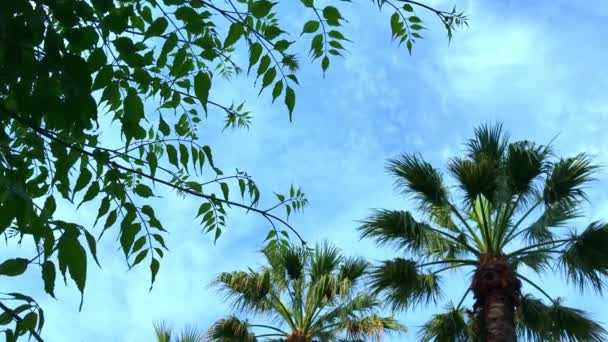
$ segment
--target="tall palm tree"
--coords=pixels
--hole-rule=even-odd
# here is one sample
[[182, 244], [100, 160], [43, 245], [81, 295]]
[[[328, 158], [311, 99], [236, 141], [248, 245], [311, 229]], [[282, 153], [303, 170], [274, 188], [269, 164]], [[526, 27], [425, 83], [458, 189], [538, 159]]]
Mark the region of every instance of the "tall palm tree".
[[313, 249], [302, 247], [267, 247], [263, 252], [267, 264], [258, 270], [240, 271], [220, 274], [214, 283], [233, 303], [236, 310], [242, 313], [249, 313], [257, 318], [270, 317], [272, 324], [257, 324], [232, 316], [220, 320], [211, 327], [208, 335], [211, 341], [256, 341], [260, 339], [293, 342], [358, 341], [365, 337], [378, 338], [385, 332], [403, 332], [406, 328], [390, 317], [382, 317], [377, 314], [381, 305], [371, 293], [361, 291], [360, 281], [367, 274], [368, 262], [359, 258], [345, 258], [337, 248], [326, 243]]
[[[406, 154], [389, 161], [387, 169], [396, 179], [396, 186], [416, 202], [423, 221], [417, 220], [411, 212], [396, 210], [377, 210], [358, 227], [363, 237], [371, 238], [381, 245], [391, 244], [415, 257], [415, 261], [401, 257], [385, 261], [373, 270], [371, 284], [397, 310], [423, 303], [436, 302], [441, 296], [440, 277], [450, 269], [469, 268], [472, 272], [470, 286], [456, 305], [449, 304], [447, 312], [436, 315], [421, 330], [421, 339], [443, 341], [471, 340], [473, 336], [482, 341], [515, 341], [517, 336], [544, 341], [607, 341], [608, 337], [603, 327], [589, 318], [584, 312], [562, 305], [561, 300], [550, 296], [543, 286], [522, 275], [520, 269], [523, 265], [536, 274], [551, 270], [560, 270], [567, 280], [581, 290], [595, 289], [599, 292], [605, 289], [608, 272], [608, 224], [596, 221], [582, 229], [566, 231], [574, 219], [581, 217], [581, 206], [587, 198], [584, 191], [597, 168], [584, 153], [568, 158], [556, 158], [549, 147], [526, 141], [510, 142], [500, 125], [477, 127], [473, 138], [466, 143], [466, 156], [449, 160], [447, 169], [456, 182], [454, 187], [447, 186], [441, 173], [418, 155]], [[522, 296], [522, 283], [535, 289], [549, 300], [548, 304], [527, 294]], [[468, 316], [462, 306], [465, 297], [471, 293], [475, 298], [474, 311]]]

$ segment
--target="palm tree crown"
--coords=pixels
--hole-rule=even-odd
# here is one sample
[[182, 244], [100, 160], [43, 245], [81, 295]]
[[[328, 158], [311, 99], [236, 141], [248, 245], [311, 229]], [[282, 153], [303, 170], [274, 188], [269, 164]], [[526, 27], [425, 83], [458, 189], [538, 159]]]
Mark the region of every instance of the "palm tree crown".
[[[568, 158], [555, 158], [549, 146], [541, 146], [529, 141], [510, 142], [500, 125], [479, 127], [466, 145], [466, 156], [449, 160], [447, 169], [456, 181], [455, 189], [448, 188], [441, 173], [418, 155], [407, 154], [388, 162], [388, 171], [395, 176], [397, 186], [414, 200], [424, 220], [418, 220], [409, 211], [377, 210], [358, 227], [363, 237], [371, 238], [380, 244], [392, 244], [416, 257], [417, 261], [403, 258], [385, 261], [372, 271], [372, 285], [397, 310], [423, 303], [435, 302], [441, 297], [440, 278], [447, 270], [468, 267], [473, 271], [471, 285], [457, 305], [448, 305], [447, 312], [435, 315], [421, 330], [421, 340], [453, 341], [470, 340], [475, 336], [487, 341], [514, 341], [517, 335], [531, 340], [554, 341], [572, 340], [581, 341], [607, 341], [608, 335], [601, 325], [593, 321], [582, 311], [562, 305], [561, 300], [551, 297], [543, 288], [520, 273], [522, 265], [537, 273], [555, 269], [561, 271], [567, 280], [581, 290], [595, 289], [599, 292], [605, 289], [608, 272], [608, 224], [594, 221], [584, 229], [565, 231], [571, 221], [581, 216], [581, 206], [586, 199], [584, 189], [597, 169], [584, 153]], [[521, 292], [522, 284], [534, 288], [548, 298], [548, 304]], [[463, 300], [471, 291], [475, 299], [475, 310], [467, 316], [462, 306]]]
[[367, 274], [368, 264], [364, 259], [343, 257], [338, 249], [325, 243], [312, 249], [304, 247], [268, 247], [263, 251], [267, 264], [258, 271], [252, 270], [219, 274], [214, 284], [232, 300], [236, 310], [243, 312], [248, 312], [257, 316], [270, 316], [275, 324], [257, 324], [231, 316], [214, 323], [209, 332], [210, 341], [255, 341], [261, 339], [292, 342], [333, 341], [358, 341], [365, 337], [380, 337], [383, 332], [404, 331], [404, 327], [392, 318], [382, 317], [377, 314], [380, 304], [374, 295], [359, 291], [361, 279]]

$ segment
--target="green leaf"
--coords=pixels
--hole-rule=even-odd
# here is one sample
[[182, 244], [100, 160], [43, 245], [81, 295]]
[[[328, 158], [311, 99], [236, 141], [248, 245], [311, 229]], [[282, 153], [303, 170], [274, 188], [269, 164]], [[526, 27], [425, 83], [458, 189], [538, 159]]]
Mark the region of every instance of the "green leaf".
[[75, 235], [65, 233], [60, 238], [58, 244], [58, 258], [60, 266], [60, 269], [65, 278], [65, 271], [68, 270], [71, 277], [76, 284], [81, 294], [81, 299], [80, 308], [82, 308], [84, 291], [86, 279], [86, 272], [87, 260], [86, 253]]
[[276, 76], [276, 69], [273, 67], [266, 72], [262, 80], [262, 86], [260, 90], [260, 94], [262, 90], [271, 84], [274, 80]]
[[321, 63], [322, 69], [324, 72], [328, 69], [330, 62], [329, 58], [326, 56], [324, 56]]
[[128, 141], [129, 140], [136, 136], [139, 129], [141, 129], [139, 122], [145, 117], [144, 110], [144, 106], [142, 100], [134, 89], [130, 88], [124, 101], [123, 132]]
[[198, 217], [202, 215], [210, 210], [212, 206], [211, 205], [209, 202], [206, 202], [200, 205], [199, 209], [198, 213], [196, 217]]
[[270, 64], [271, 60], [271, 58], [267, 55], [266, 55], [262, 57], [258, 66], [257, 75], [259, 76], [263, 74], [267, 69]]
[[243, 179], [239, 179], [238, 182], [239, 187], [241, 196], [244, 200], [244, 195], [246, 187], [246, 184], [244, 180]]
[[250, 11], [254, 17], [258, 18], [262, 18], [268, 15], [270, 12], [274, 4], [271, 2], [267, 0], [259, 0], [252, 3], [251, 2]]
[[273, 88], [272, 95], [272, 102], [274, 103], [275, 100], [281, 95], [283, 88], [283, 84], [282, 80], [280, 80], [276, 82]]
[[244, 32], [244, 28], [242, 23], [238, 22], [236, 22], [231, 24], [228, 34], [224, 42], [224, 46], [225, 48], [229, 47], [234, 44], [240, 39]]
[[76, 184], [74, 190], [74, 194], [83, 189], [88, 185], [92, 177], [92, 173], [86, 168], [82, 169], [78, 178], [77, 179]]
[[170, 144], [166, 145], [166, 149], [169, 161], [171, 164], [179, 168], [177, 156], [177, 152], [176, 148], [172, 145], [168, 145]]
[[106, 222], [104, 226], [104, 230], [108, 228], [114, 224], [116, 222], [117, 218], [117, 214], [116, 210], [112, 210], [109, 214], [106, 220]]
[[220, 182], [221, 189], [225, 200], [228, 200], [229, 198], [229, 187], [227, 183], [223, 182], [221, 184]]
[[152, 258], [150, 265], [151, 275], [151, 283], [150, 290], [151, 290], [156, 278], [160, 265], [159, 261], [155, 258]]
[[101, 268], [99, 261], [98, 261], [96, 253], [97, 251], [95, 238], [86, 230], [84, 230], [86, 240], [90, 251], [97, 265]]
[[319, 21], [314, 20], [310, 20], [304, 24], [303, 29], [301, 34], [308, 33], [313, 33], [317, 31], [319, 29], [320, 25]]
[[129, 255], [135, 239], [135, 237], [142, 227], [138, 224], [129, 224], [128, 222], [126, 225], [124, 220], [121, 226], [120, 243], [124, 253], [127, 258]]
[[418, 23], [422, 22], [422, 20], [416, 16], [412, 16], [407, 19], [412, 23]]
[[338, 9], [336, 7], [332, 6], [326, 6], [323, 10], [323, 15], [326, 20], [327, 18], [328, 23], [331, 22], [336, 22], [340, 19], [342, 18], [340, 13]]
[[210, 90], [211, 86], [211, 79], [209, 74], [205, 72], [199, 72], [194, 79], [194, 90], [197, 97], [203, 107], [206, 112], [207, 110], [207, 104]]
[[406, 3], [406, 4], [403, 5], [403, 9], [408, 12], [413, 12], [414, 9], [413, 8], [411, 5]]
[[146, 236], [142, 236], [136, 240], [133, 245], [132, 252], [133, 253], [138, 252], [145, 244], [147, 240], [146, 241]]
[[147, 255], [148, 253], [148, 249], [146, 249], [138, 253], [133, 262], [131, 267], [133, 267], [137, 265], [143, 261]]
[[139, 183], [133, 189], [135, 193], [141, 197], [146, 198], [152, 197], [153, 195], [153, 191], [147, 186], [143, 184]]
[[55, 298], [54, 292], [54, 288], [56, 276], [56, 272], [54, 263], [48, 260], [43, 263], [42, 268], [42, 276], [44, 284], [45, 291], [51, 296]]
[[160, 116], [159, 119], [159, 130], [162, 134], [166, 136], [170, 135], [170, 129], [169, 125], [165, 122], [162, 116]]
[[94, 223], [95, 226], [98, 221], [99, 219], [100, 218], [105, 215], [108, 211], [110, 206], [110, 200], [109, 196], [107, 196], [102, 199], [100, 206], [98, 210], [98, 214]]
[[168, 26], [168, 21], [164, 18], [166, 17], [159, 17], [150, 25], [145, 34], [145, 38], [148, 38], [154, 36], [161, 36], [167, 28]]
[[338, 31], [334, 30], [332, 30], [328, 32], [328, 36], [335, 39], [343, 40], [347, 40], [343, 35], [343, 34]]
[[13, 258], [15, 259], [10, 259], [3, 262], [0, 266], [0, 275], [9, 276], [17, 276], [22, 274], [26, 271], [28, 264], [28, 259], [22, 258]]
[[158, 165], [158, 160], [156, 155], [153, 151], [147, 153], [147, 161], [149, 165], [150, 171], [150, 175], [153, 177], [155, 177], [156, 172]]
[[258, 61], [260, 57], [263, 50], [263, 48], [261, 44], [257, 42], [254, 43], [250, 45], [249, 55], [249, 59], [248, 74], [251, 69], [253, 65], [255, 65]]
[[289, 112], [289, 117], [291, 121], [293, 111], [295, 106], [295, 100], [296, 100], [295, 96], [295, 92], [291, 87], [287, 86], [286, 88], [285, 99], [285, 103], [287, 107]]
[[189, 157], [189, 153], [187, 148], [184, 144], [180, 144], [179, 146], [180, 150], [180, 160], [185, 169], [187, 170], [188, 166]]

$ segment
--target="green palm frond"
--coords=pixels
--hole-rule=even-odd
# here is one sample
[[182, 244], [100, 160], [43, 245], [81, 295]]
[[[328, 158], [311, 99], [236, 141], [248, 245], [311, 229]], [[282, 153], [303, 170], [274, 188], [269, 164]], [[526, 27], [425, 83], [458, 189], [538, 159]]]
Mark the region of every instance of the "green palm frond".
[[385, 335], [394, 332], [402, 333], [407, 332], [407, 328], [392, 317], [383, 317], [376, 315], [372, 315], [363, 318], [347, 320], [343, 322], [343, 328], [346, 332], [346, 336], [348, 340], [362, 341], [369, 339], [379, 339]]
[[507, 184], [509, 189], [513, 195], [527, 195], [535, 191], [534, 181], [546, 171], [547, 165], [547, 159], [551, 152], [549, 147], [536, 145], [532, 142], [526, 141], [518, 141], [513, 143], [509, 144], [506, 156], [505, 165], [507, 177]]
[[282, 272], [287, 274], [287, 277], [291, 280], [298, 280], [302, 278], [304, 274], [304, 269], [309, 258], [309, 251], [302, 247], [293, 247], [281, 252], [280, 258], [282, 262], [281, 267]]
[[406, 211], [388, 210], [376, 210], [373, 215], [363, 222], [358, 228], [361, 233], [362, 238], [372, 238], [380, 245], [391, 244], [408, 252], [418, 253], [427, 256], [447, 256], [454, 257], [463, 253], [466, 249], [462, 246], [467, 242], [463, 233], [453, 237], [461, 240], [461, 243], [455, 243], [454, 239], [448, 239], [445, 235], [452, 235], [447, 233], [441, 234], [427, 224], [416, 221], [410, 213]]
[[358, 294], [351, 299], [350, 299], [345, 303], [340, 304], [331, 310], [321, 315], [317, 320], [314, 327], [319, 327], [333, 323], [342, 318], [346, 318], [360, 314], [366, 314], [372, 312], [379, 307], [381, 303], [377, 300], [376, 296], [369, 294]]
[[418, 204], [420, 209], [428, 213], [434, 208], [444, 208], [448, 206], [448, 193], [443, 183], [442, 177], [438, 170], [432, 167], [432, 165], [415, 155], [407, 155], [403, 154], [399, 159], [393, 159], [388, 162], [387, 169], [392, 175], [396, 176], [396, 185], [402, 190], [404, 194], [411, 195]]
[[216, 321], [210, 329], [207, 335], [209, 341], [214, 342], [253, 342], [257, 341], [254, 335], [249, 331], [249, 327], [246, 321], [241, 320], [234, 316], [230, 316], [230, 317]]
[[594, 321], [584, 312], [580, 310], [562, 305], [559, 300], [549, 305], [544, 304], [541, 300], [535, 298], [530, 295], [525, 295], [518, 310], [517, 328], [519, 336], [527, 340], [534, 341], [606, 341], [608, 338], [608, 333], [602, 325]]
[[168, 324], [164, 321], [158, 323], [154, 323], [154, 328], [157, 339], [157, 342], [171, 342], [172, 330]]
[[453, 341], [455, 342], [468, 341], [472, 333], [466, 319], [464, 309], [458, 309], [451, 305], [446, 308], [446, 312], [434, 315], [431, 319], [423, 325], [419, 332], [420, 340], [425, 342], [432, 341], [442, 342]]
[[501, 175], [500, 170], [497, 166], [494, 161], [487, 159], [483, 159], [479, 161], [468, 160], [468, 159], [453, 158], [448, 164], [448, 168], [451, 173], [458, 181], [459, 187], [463, 191], [465, 204], [467, 208], [472, 208], [478, 197], [482, 194], [490, 203], [496, 203], [500, 183], [499, 179]]
[[467, 149], [467, 157], [472, 160], [478, 162], [485, 160], [491, 161], [498, 165], [498, 164], [502, 163], [507, 145], [508, 137], [503, 131], [502, 124], [498, 123], [493, 125], [482, 125], [474, 130], [474, 137], [468, 141], [466, 145]]
[[370, 263], [366, 260], [362, 258], [345, 258], [343, 262], [340, 266], [338, 272], [338, 279], [342, 280], [347, 279], [350, 281], [353, 286], [366, 274], [370, 267]]
[[180, 334], [177, 340], [177, 342], [204, 342], [206, 337], [204, 333], [201, 331], [193, 327], [186, 327]]
[[546, 208], [544, 212], [539, 216], [537, 220], [524, 230], [524, 238], [530, 242], [535, 243], [549, 241], [555, 238], [555, 234], [549, 228], [554, 228], [563, 227], [572, 220], [581, 216], [581, 212], [578, 206], [570, 202], [563, 201]]
[[597, 222], [592, 222], [581, 234], [571, 234], [572, 241], [568, 242], [559, 258], [559, 263], [568, 279], [575, 283], [582, 290], [587, 287], [591, 287], [600, 293], [605, 288], [608, 275], [608, 224]]
[[251, 310], [255, 312], [263, 312], [268, 311], [271, 307], [269, 300], [268, 295], [271, 290], [271, 281], [270, 272], [266, 271], [261, 273], [252, 271], [247, 272], [239, 271], [229, 273], [225, 272], [220, 274], [212, 284], [220, 289], [229, 299], [233, 299], [235, 308], [239, 310]]
[[549, 172], [546, 181], [543, 193], [543, 197], [545, 204], [550, 206], [559, 202], [571, 202], [576, 203], [587, 198], [584, 191], [584, 186], [588, 183], [593, 180], [593, 174], [598, 168], [591, 161], [587, 155], [580, 154], [574, 157], [562, 159], [556, 162], [551, 164]]
[[409, 306], [415, 306], [421, 304], [435, 303], [442, 295], [439, 285], [439, 276], [435, 274], [429, 274], [419, 273], [415, 261], [399, 258], [385, 261], [371, 272], [371, 287], [383, 293], [385, 301], [395, 310], [403, 309]]
[[533, 253], [529, 253], [516, 256], [510, 259], [510, 264], [514, 271], [517, 271], [520, 266], [523, 265], [528, 267], [537, 273], [540, 273], [551, 269], [552, 261], [554, 260], [551, 253], [540, 251], [534, 251]]
[[343, 258], [338, 248], [326, 242], [315, 247], [311, 262], [311, 279], [313, 282], [325, 275], [327, 275], [337, 270]]

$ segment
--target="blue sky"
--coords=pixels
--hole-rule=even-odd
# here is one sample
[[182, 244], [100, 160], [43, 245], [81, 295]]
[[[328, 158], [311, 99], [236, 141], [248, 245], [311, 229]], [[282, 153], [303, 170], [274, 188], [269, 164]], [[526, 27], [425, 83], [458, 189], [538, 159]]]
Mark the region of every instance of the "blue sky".
[[[501, 120], [514, 139], [531, 139], [544, 144], [559, 133], [554, 145], [563, 156], [587, 151], [601, 164], [608, 165], [608, 142], [602, 128], [608, 127], [608, 104], [605, 95], [608, 84], [608, 50], [602, 42], [607, 29], [608, 5], [602, 0], [575, 3], [567, 0], [537, 1], [535, 5], [523, 6], [521, 1], [457, 1], [457, 5], [471, 16], [470, 28], [457, 33], [449, 47], [444, 33], [429, 16], [427, 37], [415, 47], [413, 57], [390, 41], [388, 13], [379, 13], [367, 0], [358, 0], [343, 11], [349, 22], [346, 32], [354, 41], [346, 60], [334, 60], [327, 76], [322, 78], [319, 66], [303, 66], [294, 123], [289, 123], [283, 105], [270, 105], [269, 95], [258, 98], [249, 81], [241, 79], [214, 91], [215, 97], [229, 102], [245, 94], [255, 115], [252, 129], [219, 133], [222, 117], [213, 114], [201, 127], [203, 142], [212, 146], [218, 163], [224, 170], [243, 169], [255, 177], [263, 192], [285, 191], [292, 182], [303, 187], [311, 204], [291, 221], [309, 242], [331, 240], [349, 255], [364, 256], [376, 261], [399, 255], [396, 251], [378, 248], [368, 241], [360, 241], [354, 227], [375, 208], [414, 209], [411, 204], [393, 189], [393, 179], [384, 172], [385, 160], [404, 152], [419, 152], [436, 166], [443, 166], [448, 157], [456, 156], [476, 125]], [[49, 341], [147, 341], [153, 338], [152, 322], [165, 320], [179, 330], [188, 324], [205, 329], [215, 320], [229, 313], [229, 306], [208, 285], [216, 273], [256, 266], [261, 260], [257, 252], [268, 228], [261, 218], [232, 210], [228, 228], [215, 246], [211, 236], [203, 235], [193, 217], [200, 203], [165, 192], [156, 202], [159, 215], [171, 234], [166, 238], [171, 252], [165, 255], [154, 290], [148, 294], [149, 276], [146, 265], [129, 271], [111, 235], [105, 237], [100, 246], [101, 270], [90, 263], [84, 308], [78, 313], [79, 296], [75, 287], [57, 283], [57, 301], [44, 294], [39, 272], [31, 272], [9, 283], [39, 299], [46, 313], [45, 337]], [[464, 274], [450, 274], [444, 283], [445, 300], [437, 306], [400, 313], [399, 318], [411, 329], [408, 335], [393, 337], [386, 341], [416, 341], [417, 328], [450, 298], [456, 302], [466, 286]], [[548, 275], [539, 279], [552, 295], [568, 298], [565, 303], [588, 311], [597, 320], [608, 322], [601, 298], [592, 294], [581, 296], [558, 275]], [[608, 217], [608, 197], [603, 190], [608, 180], [602, 173], [589, 191], [591, 203], [586, 208], [587, 217], [579, 223]], [[64, 217], [86, 223], [96, 214], [96, 207], [84, 207], [76, 213], [68, 206], [59, 208]], [[297, 33], [303, 20], [286, 8], [287, 21]], [[431, 1], [438, 6], [452, 7], [453, 1]], [[3, 247], [1, 254], [15, 253]]]

